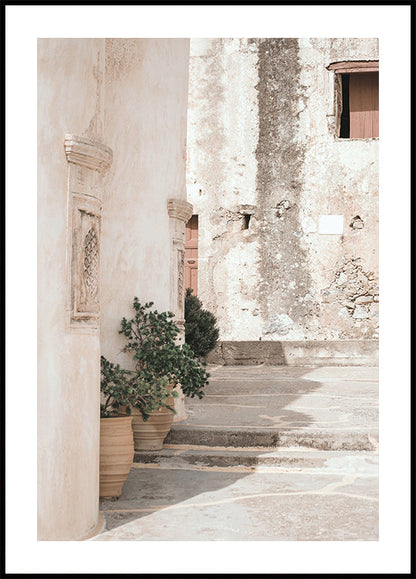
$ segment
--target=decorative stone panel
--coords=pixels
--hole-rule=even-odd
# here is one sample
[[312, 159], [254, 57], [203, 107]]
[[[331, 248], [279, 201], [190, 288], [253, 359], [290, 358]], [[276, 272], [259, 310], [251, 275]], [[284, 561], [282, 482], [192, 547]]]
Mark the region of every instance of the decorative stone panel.
[[[185, 226], [191, 217], [193, 212], [193, 208], [191, 204], [184, 200], [178, 199], [168, 199], [167, 206], [169, 217], [169, 228], [171, 244], [170, 271], [170, 310], [176, 315], [174, 320], [180, 331], [177, 340], [179, 344], [184, 343], [185, 331], [184, 308], [185, 274], [184, 276], [185, 258]], [[184, 395], [179, 384], [176, 388], [179, 397], [174, 399], [174, 407], [176, 412], [174, 422], [184, 420], [187, 416], [185, 408]]]
[[177, 290], [178, 296], [178, 309], [183, 308], [184, 300], [184, 270], [185, 250], [177, 248], [177, 263], [178, 273], [177, 271], [178, 279], [178, 286]]
[[97, 325], [100, 311], [99, 292], [100, 233], [101, 225], [101, 204], [98, 199], [88, 198], [78, 194], [74, 194], [72, 200], [73, 204], [72, 221], [72, 253], [71, 276], [71, 311], [72, 321], [78, 321], [89, 322], [89, 325]]
[[99, 142], [89, 138], [72, 135], [66, 135], [64, 144], [69, 173], [69, 188], [68, 192], [70, 208], [68, 226], [68, 255], [69, 283], [68, 299], [69, 321], [70, 327], [83, 328], [97, 330], [99, 326], [100, 312], [100, 256], [102, 180], [101, 175], [112, 163], [112, 152], [110, 148]]
[[170, 308], [175, 315], [175, 322], [181, 331], [179, 338], [180, 343], [184, 341], [184, 289], [185, 243], [185, 226], [187, 222], [192, 217], [193, 207], [189, 202], [179, 199], [169, 199], [167, 203], [168, 213], [170, 218], [169, 222], [169, 226], [171, 241], [171, 259]]

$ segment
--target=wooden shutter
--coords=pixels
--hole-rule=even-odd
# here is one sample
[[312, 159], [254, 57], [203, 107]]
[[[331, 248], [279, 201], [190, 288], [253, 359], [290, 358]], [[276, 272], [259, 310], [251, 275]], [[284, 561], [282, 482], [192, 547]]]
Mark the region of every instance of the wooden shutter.
[[350, 74], [349, 88], [350, 126], [350, 138], [370, 138], [379, 136], [379, 87], [379, 77], [378, 72], [371, 72], [361, 73], [356, 73]]

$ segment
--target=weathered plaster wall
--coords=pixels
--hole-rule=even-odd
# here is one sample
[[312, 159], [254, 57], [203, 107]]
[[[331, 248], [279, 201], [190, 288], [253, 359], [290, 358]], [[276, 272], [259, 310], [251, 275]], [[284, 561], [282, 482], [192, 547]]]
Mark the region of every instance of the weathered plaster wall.
[[[221, 340], [348, 340], [377, 337], [378, 263], [378, 139], [348, 140], [335, 138], [334, 75], [325, 68], [332, 62], [343, 60], [378, 60], [378, 45], [375, 39], [236, 39], [192, 40], [191, 48], [189, 115], [188, 197], [199, 217], [200, 236], [199, 253], [199, 293], [203, 303], [218, 317]], [[324, 235], [319, 230], [320, 216], [344, 215], [343, 235]], [[251, 215], [249, 229], [243, 229], [243, 211]]]
[[[301, 66], [301, 84], [305, 87], [303, 95], [304, 110], [299, 113], [299, 132], [305, 151], [305, 160], [303, 168], [303, 187], [300, 217], [302, 235], [308, 250], [310, 269], [314, 272], [310, 303], [319, 309], [319, 314], [308, 319], [307, 331], [323, 338], [354, 339], [359, 338], [372, 339], [378, 336], [378, 139], [340, 139], [335, 137], [334, 75], [325, 69], [330, 63], [345, 60], [378, 60], [378, 39], [300, 39], [299, 44], [299, 58]], [[322, 215], [344, 215], [344, 235], [320, 235], [317, 230], [318, 216]]]
[[250, 339], [253, 333], [261, 333], [261, 323], [256, 288], [258, 282], [256, 265], [259, 239], [256, 234], [259, 224], [256, 212], [250, 219], [250, 229], [242, 231], [243, 210], [250, 210], [256, 203], [256, 161], [255, 153], [258, 136], [258, 107], [256, 86], [258, 79], [256, 46], [243, 39], [207, 39], [191, 41], [190, 76], [190, 91], [188, 117], [188, 199], [193, 205], [195, 213], [199, 215], [199, 279], [200, 295], [206, 307], [213, 311], [220, 321], [221, 336], [229, 338]]
[[132, 357], [124, 358], [120, 351], [126, 342], [118, 334], [122, 317], [131, 315], [134, 295], [144, 302], [152, 300], [159, 311], [173, 309], [170, 297], [171, 271], [171, 240], [167, 202], [169, 198], [186, 200], [185, 172], [186, 152], [186, 117], [188, 78], [189, 39], [107, 39], [105, 51], [105, 125], [107, 138], [114, 152], [113, 164], [107, 175], [106, 195], [103, 204], [102, 267], [102, 314], [101, 331], [102, 353], [110, 359], [126, 362]]
[[38, 396], [37, 404], [38, 442], [38, 540], [68, 540], [80, 538], [96, 525], [98, 516], [99, 391], [99, 333], [95, 329], [69, 327], [70, 312], [69, 285], [70, 234], [70, 192], [68, 188], [68, 163], [65, 155], [64, 140], [66, 132], [85, 136], [97, 112], [97, 73], [100, 67], [99, 54], [104, 50], [103, 40], [42, 39], [38, 41]]

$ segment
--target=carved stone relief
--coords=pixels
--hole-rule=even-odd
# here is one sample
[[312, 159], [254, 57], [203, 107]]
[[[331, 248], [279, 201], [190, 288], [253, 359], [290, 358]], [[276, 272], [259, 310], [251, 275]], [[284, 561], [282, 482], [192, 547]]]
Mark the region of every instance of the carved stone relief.
[[93, 299], [98, 293], [98, 265], [99, 261], [98, 242], [96, 229], [92, 226], [85, 237], [84, 246], [84, 279], [88, 296]]
[[112, 150], [100, 142], [90, 138], [67, 134], [65, 137], [65, 150], [67, 161], [70, 163], [103, 173], [112, 163]]
[[97, 325], [100, 310], [99, 297], [100, 228], [101, 216], [100, 218], [101, 205], [98, 199], [90, 198], [88, 199], [78, 194], [73, 194], [72, 235], [72, 256], [71, 279], [71, 317], [73, 322], [80, 321], [87, 322], [91, 325]]
[[[177, 199], [169, 199], [167, 205], [170, 221], [169, 225], [170, 229], [171, 245], [171, 272], [170, 295], [170, 308], [176, 316], [175, 322], [181, 328], [183, 327], [184, 317], [184, 275], [185, 253], [184, 243], [185, 241], [185, 224], [192, 215], [192, 205], [185, 200]], [[179, 340], [183, 341], [182, 334]]]
[[65, 150], [69, 171], [69, 201], [71, 209], [70, 219], [68, 224], [70, 257], [69, 262], [69, 302], [70, 318], [69, 322], [71, 327], [97, 329], [99, 325], [100, 307], [100, 249], [102, 184], [100, 176], [110, 165], [112, 161], [112, 150], [101, 143], [89, 138], [66, 135], [65, 142]]
[[183, 309], [184, 297], [184, 265], [185, 253], [184, 249], [177, 249], [177, 258], [178, 280], [178, 286], [177, 290], [178, 298], [178, 308], [179, 310]]

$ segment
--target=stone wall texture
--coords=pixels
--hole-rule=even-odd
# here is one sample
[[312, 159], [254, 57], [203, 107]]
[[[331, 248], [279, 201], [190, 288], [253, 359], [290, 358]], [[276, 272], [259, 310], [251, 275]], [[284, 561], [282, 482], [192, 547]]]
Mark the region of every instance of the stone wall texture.
[[[222, 341], [269, 340], [375, 340], [378, 336], [378, 139], [340, 139], [336, 135], [335, 75], [327, 67], [333, 62], [353, 60], [379, 60], [377, 39], [269, 39], [207, 39], [191, 41], [188, 141], [188, 198], [199, 217], [199, 298], [217, 317]], [[326, 234], [323, 229], [326, 216], [333, 216], [342, 223], [338, 233]]]

